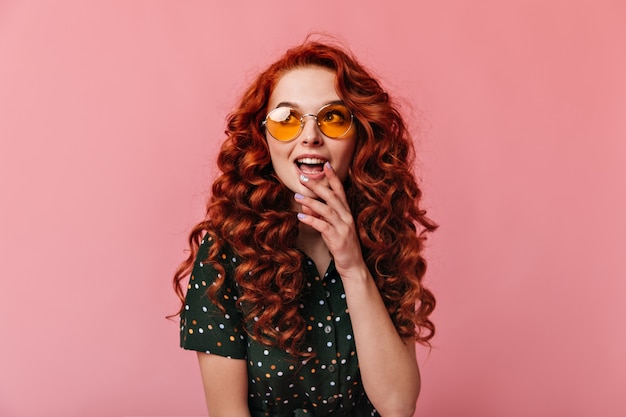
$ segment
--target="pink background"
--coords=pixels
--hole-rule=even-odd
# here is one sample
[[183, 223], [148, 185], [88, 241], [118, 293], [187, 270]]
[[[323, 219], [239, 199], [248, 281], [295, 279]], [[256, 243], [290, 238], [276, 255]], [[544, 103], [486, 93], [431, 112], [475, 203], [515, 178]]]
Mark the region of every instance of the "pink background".
[[391, 91], [412, 105], [413, 126], [423, 123], [419, 146], [427, 208], [442, 226], [429, 242], [429, 282], [440, 300], [434, 317], [439, 329], [433, 351], [420, 350], [423, 385], [417, 417], [625, 416], [626, 372], [626, 4], [622, 1], [502, 1], [498, 0], [281, 2], [277, 1], [185, 2], [139, 1], [0, 1], [0, 250], [2, 273], [0, 284], [0, 416], [188, 416], [206, 413], [195, 356], [178, 348], [178, 325], [163, 318], [178, 307], [169, 283], [176, 264], [183, 259], [187, 232], [202, 215], [227, 112], [255, 73], [312, 30], [331, 32], [346, 41]]

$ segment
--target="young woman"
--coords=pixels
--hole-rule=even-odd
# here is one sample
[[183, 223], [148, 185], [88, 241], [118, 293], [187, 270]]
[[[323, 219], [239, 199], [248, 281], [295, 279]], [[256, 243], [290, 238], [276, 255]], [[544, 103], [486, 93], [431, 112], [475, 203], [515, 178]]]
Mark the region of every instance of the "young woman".
[[[437, 227], [419, 206], [421, 192], [412, 173], [413, 149], [404, 121], [378, 82], [347, 51], [329, 44], [309, 41], [292, 49], [257, 77], [229, 118], [226, 138], [217, 160], [221, 175], [214, 182], [205, 220], [194, 228], [189, 239], [191, 254], [175, 274], [174, 285], [181, 300], [181, 347], [197, 351], [209, 413], [211, 417], [266, 416], [412, 416], [421, 387], [414, 342], [427, 343], [435, 331], [429, 316], [435, 305], [434, 295], [421, 284], [426, 267], [422, 254], [424, 235]], [[180, 283], [189, 276], [186, 294]]]

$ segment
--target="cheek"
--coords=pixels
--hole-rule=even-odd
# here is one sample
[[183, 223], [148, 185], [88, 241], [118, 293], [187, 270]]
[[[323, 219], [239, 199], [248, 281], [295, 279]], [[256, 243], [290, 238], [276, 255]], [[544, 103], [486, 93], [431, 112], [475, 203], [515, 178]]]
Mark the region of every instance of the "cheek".
[[268, 138], [266, 134], [266, 140], [265, 145], [269, 155], [272, 160], [273, 161], [278, 151], [274, 143], [271, 142], [272, 138]]
[[271, 163], [275, 170], [279, 169], [282, 166], [288, 162], [289, 152], [289, 148], [282, 143], [277, 143], [267, 142], [267, 147], [270, 158], [271, 159]]
[[340, 154], [340, 161], [337, 161], [338, 165], [336, 171], [342, 181], [346, 179], [349, 171], [352, 166], [356, 150], [355, 144], [351, 144], [353, 145], [344, 148]]

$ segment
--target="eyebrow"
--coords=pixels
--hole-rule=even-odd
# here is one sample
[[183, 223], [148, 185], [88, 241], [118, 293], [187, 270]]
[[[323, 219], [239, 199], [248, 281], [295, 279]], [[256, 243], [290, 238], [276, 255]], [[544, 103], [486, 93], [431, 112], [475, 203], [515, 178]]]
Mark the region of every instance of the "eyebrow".
[[[279, 102], [274, 108], [287, 107], [294, 109], [299, 109], [299, 106], [297, 104], [290, 102]], [[338, 104], [345, 105], [344, 101], [340, 100], [333, 100], [322, 105], [320, 108], [324, 107], [328, 105]]]

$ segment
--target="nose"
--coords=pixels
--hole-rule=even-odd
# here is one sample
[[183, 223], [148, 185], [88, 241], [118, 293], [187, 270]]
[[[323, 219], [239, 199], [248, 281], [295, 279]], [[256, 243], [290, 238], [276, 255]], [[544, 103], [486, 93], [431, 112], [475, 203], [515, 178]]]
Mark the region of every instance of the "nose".
[[306, 114], [301, 117], [301, 122], [303, 125], [300, 137], [304, 144], [317, 145], [322, 142], [321, 130], [320, 132], [317, 122], [317, 116], [313, 114]]

